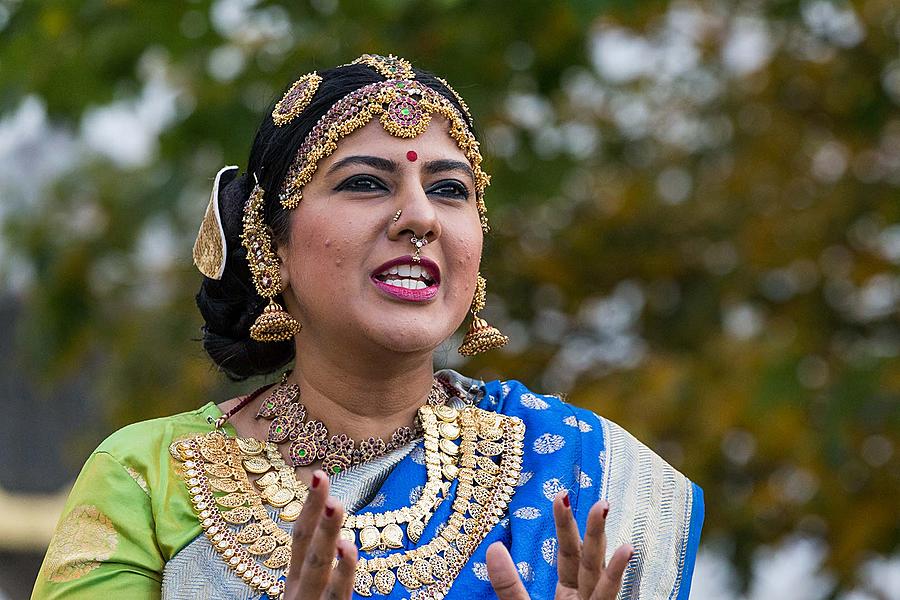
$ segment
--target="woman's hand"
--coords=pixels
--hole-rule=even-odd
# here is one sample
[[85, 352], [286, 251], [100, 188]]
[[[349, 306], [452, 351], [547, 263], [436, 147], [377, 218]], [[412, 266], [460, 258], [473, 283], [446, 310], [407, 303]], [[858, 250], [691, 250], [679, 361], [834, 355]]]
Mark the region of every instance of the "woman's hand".
[[[324, 472], [318, 470], [314, 472], [309, 494], [299, 518], [295, 521], [293, 529], [292, 556], [286, 582], [284, 600], [343, 600], [351, 598], [357, 557], [357, 551], [355, 545], [345, 540], [340, 540], [338, 535], [344, 515], [343, 507], [337, 500], [328, 496], [329, 482]], [[332, 564], [336, 555], [340, 560], [338, 566], [332, 570]]]
[[[585, 537], [582, 543], [575, 520], [569, 505], [568, 495], [563, 493], [554, 500], [553, 507], [558, 543], [558, 582], [555, 595], [556, 600], [614, 600], [620, 588], [624, 571], [633, 553], [633, 549], [625, 544], [616, 550], [609, 563], [605, 565], [606, 543], [605, 527], [609, 504], [605, 501], [596, 502], [589, 512]], [[487, 568], [491, 583], [499, 600], [529, 600], [529, 596], [522, 583], [507, 549], [501, 542], [495, 542], [487, 550]]]

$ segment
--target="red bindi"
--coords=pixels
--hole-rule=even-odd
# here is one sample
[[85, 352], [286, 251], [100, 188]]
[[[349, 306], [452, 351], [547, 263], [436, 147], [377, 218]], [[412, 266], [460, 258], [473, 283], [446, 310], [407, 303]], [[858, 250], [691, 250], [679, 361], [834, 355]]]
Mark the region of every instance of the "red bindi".
[[414, 162], [417, 160], [418, 156], [416, 152], [411, 150], [406, 153], [406, 157], [410, 162]]

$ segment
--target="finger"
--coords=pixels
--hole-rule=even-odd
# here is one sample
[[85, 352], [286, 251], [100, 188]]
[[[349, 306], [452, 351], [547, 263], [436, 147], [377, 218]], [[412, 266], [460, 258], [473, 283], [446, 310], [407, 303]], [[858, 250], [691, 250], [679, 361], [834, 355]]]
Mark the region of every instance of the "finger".
[[568, 492], [563, 492], [554, 499], [553, 506], [553, 511], [558, 542], [558, 586], [574, 589], [578, 589], [578, 579], [582, 550], [582, 543], [580, 534], [571, 509]]
[[304, 589], [318, 598], [331, 577], [332, 565], [336, 555], [338, 535], [344, 515], [344, 511], [339, 501], [331, 497], [326, 500], [320, 520], [307, 549], [301, 569], [300, 576]]
[[351, 597], [354, 582], [355, 570], [358, 559], [357, 549], [355, 545], [345, 540], [338, 540], [337, 545], [337, 555], [339, 559], [338, 565], [333, 571], [324, 598], [328, 600], [345, 600]]
[[529, 600], [529, 596], [520, 580], [517, 570], [507, 549], [501, 542], [495, 542], [489, 546], [486, 555], [487, 568], [490, 581], [498, 600]]
[[313, 474], [309, 493], [299, 516], [293, 525], [292, 556], [287, 578], [288, 582], [299, 579], [300, 573], [308, 545], [318, 525], [329, 490], [329, 483], [327, 477], [323, 471], [317, 470]]
[[591, 600], [615, 600], [621, 587], [624, 573], [629, 562], [634, 555], [634, 551], [632, 547], [627, 544], [617, 548], [605, 569], [603, 571], [591, 597]]
[[606, 541], [605, 527], [609, 506], [608, 501], [600, 500], [591, 507], [588, 517], [578, 577], [580, 596], [584, 598], [589, 597], [596, 586], [605, 565]]

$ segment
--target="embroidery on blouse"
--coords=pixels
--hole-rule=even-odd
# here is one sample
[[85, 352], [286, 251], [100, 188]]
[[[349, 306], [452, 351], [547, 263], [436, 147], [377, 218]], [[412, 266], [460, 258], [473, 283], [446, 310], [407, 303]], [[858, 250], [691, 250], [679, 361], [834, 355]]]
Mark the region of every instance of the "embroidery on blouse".
[[130, 466], [124, 466], [125, 470], [149, 498], [150, 494], [148, 485], [146, 479], [138, 472]]
[[98, 568], [102, 562], [107, 560], [111, 557], [118, 545], [118, 535], [110, 518], [93, 505], [82, 505], [74, 508], [60, 524], [47, 553], [46, 559], [48, 579], [53, 582], [66, 582], [75, 580]]

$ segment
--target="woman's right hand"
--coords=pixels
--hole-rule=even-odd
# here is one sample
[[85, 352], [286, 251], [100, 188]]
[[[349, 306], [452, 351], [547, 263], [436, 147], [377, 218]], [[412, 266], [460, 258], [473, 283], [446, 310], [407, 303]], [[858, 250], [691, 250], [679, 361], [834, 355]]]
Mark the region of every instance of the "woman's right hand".
[[[303, 509], [293, 527], [292, 557], [287, 576], [284, 600], [343, 600], [351, 598], [357, 559], [357, 550], [354, 544], [339, 538], [340, 527], [344, 516], [344, 509], [336, 499], [329, 497], [329, 481], [324, 472], [318, 469], [313, 474], [310, 490]], [[332, 569], [333, 560], [336, 556], [340, 559], [336, 568]]]

